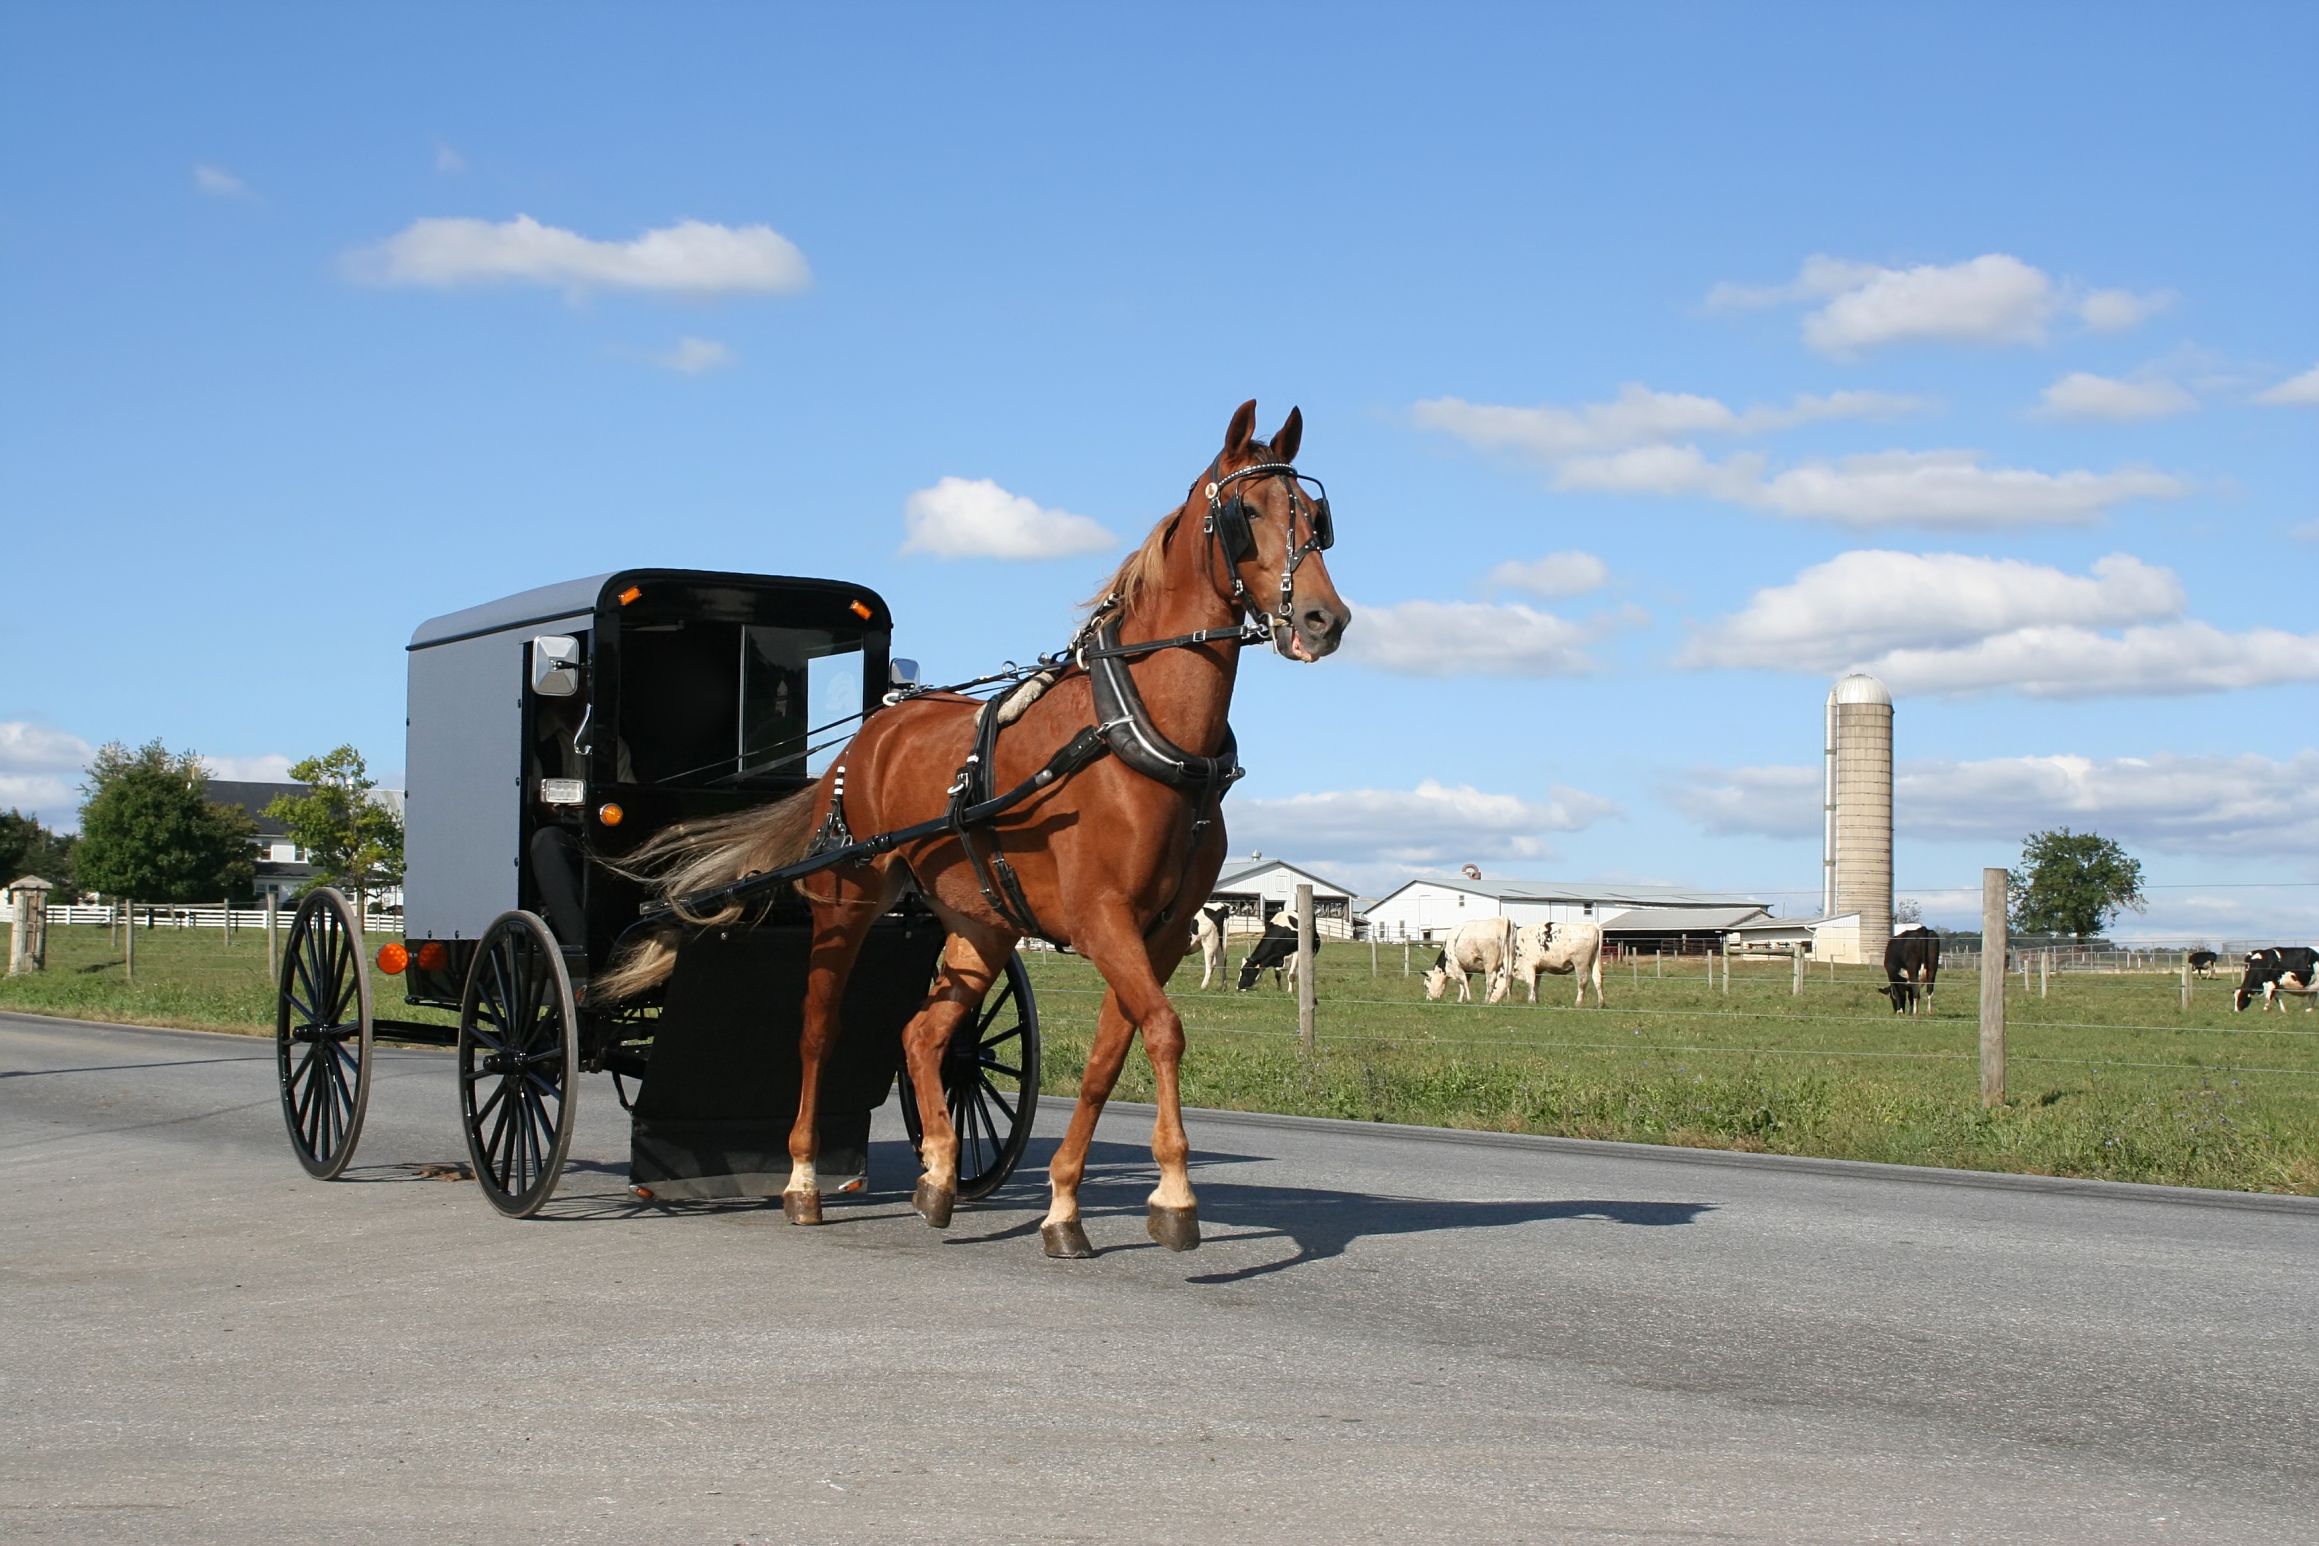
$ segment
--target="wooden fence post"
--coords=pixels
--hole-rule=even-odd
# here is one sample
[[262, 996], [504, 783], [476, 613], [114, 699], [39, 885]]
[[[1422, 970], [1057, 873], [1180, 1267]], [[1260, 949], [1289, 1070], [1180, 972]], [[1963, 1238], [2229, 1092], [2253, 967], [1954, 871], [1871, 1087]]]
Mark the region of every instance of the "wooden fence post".
[[1983, 937], [1981, 955], [1979, 1014], [1981, 1096], [1984, 1106], [2002, 1105], [2005, 1098], [2005, 1015], [2008, 873], [2004, 868], [1985, 868], [1983, 884]]
[[2049, 998], [2052, 960], [2052, 952], [2049, 948], [2039, 953], [2039, 996], [2041, 1000]]
[[1311, 882], [1298, 882], [1295, 892], [1297, 918], [1298, 1010], [1299, 1035], [1303, 1052], [1308, 1057], [1315, 1051], [1315, 926], [1313, 888]]
[[1372, 962], [1372, 978], [1376, 978], [1379, 974], [1377, 942], [1373, 930], [1370, 939]]
[[126, 910], [127, 918], [123, 933], [125, 943], [124, 980], [134, 983], [134, 957], [136, 928], [133, 901], [125, 901], [122, 905]]
[[2181, 966], [2180, 997], [2180, 1006], [2183, 1012], [2189, 1012], [2192, 1000], [2192, 986], [2190, 969], [2186, 958]]
[[279, 955], [279, 894], [277, 890], [269, 888], [266, 894], [267, 982], [272, 983], [278, 981]]
[[1803, 945], [1799, 942], [1791, 945], [1793, 975], [1792, 996], [1801, 996], [1804, 990], [1805, 980], [1805, 961]]

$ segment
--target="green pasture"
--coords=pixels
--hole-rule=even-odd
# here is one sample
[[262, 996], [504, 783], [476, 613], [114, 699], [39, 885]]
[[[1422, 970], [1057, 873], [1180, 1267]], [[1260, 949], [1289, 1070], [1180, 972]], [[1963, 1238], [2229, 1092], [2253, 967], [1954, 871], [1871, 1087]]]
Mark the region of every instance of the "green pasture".
[[[1197, 989], [1197, 960], [1173, 984], [1188, 1036], [1183, 1095], [1190, 1105], [2237, 1189], [2319, 1194], [2319, 1015], [2231, 1013], [2228, 982], [2198, 982], [2186, 1013], [2176, 977], [2161, 972], [2055, 976], [2046, 999], [2008, 979], [2008, 1104], [1986, 1111], [1978, 1099], [1977, 977], [1945, 974], [1932, 1018], [1896, 1018], [1876, 991], [1874, 970], [1814, 968], [1799, 998], [1786, 960], [1734, 965], [1730, 994], [1711, 984], [1701, 957], [1607, 968], [1608, 1010], [1572, 1009], [1568, 979], [1546, 979], [1541, 1004], [1426, 1003], [1397, 946], [1380, 946], [1374, 977], [1367, 946], [1328, 945], [1320, 960], [1317, 1053], [1301, 1054], [1293, 996], [1267, 985], [1247, 994]], [[48, 972], [0, 982], [0, 1008], [264, 1034], [274, 1019], [262, 932], [140, 931], [136, 983], [125, 982], [116, 934], [100, 926], [53, 928]], [[1046, 1039], [1044, 1086], [1053, 1095], [1076, 1090], [1102, 988], [1084, 959], [1040, 953], [1029, 957]], [[396, 980], [373, 975], [381, 1014], [410, 1015]], [[1148, 1065], [1132, 1055], [1117, 1094], [1149, 1099]]]

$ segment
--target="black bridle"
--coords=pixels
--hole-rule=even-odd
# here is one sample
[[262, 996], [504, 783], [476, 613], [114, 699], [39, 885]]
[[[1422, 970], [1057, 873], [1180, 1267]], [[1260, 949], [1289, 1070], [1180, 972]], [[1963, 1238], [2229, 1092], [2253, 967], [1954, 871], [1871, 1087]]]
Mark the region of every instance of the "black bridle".
[[[1333, 521], [1323, 483], [1284, 462], [1262, 462], [1220, 476], [1217, 462], [1212, 462], [1203, 479], [1207, 506], [1202, 532], [1210, 539], [1209, 558], [1221, 550], [1231, 579], [1231, 597], [1240, 613], [1257, 612], [1267, 624], [1293, 629], [1292, 596], [1295, 573], [1307, 556], [1333, 547]], [[1288, 527], [1277, 614], [1256, 606], [1250, 599], [1238, 569], [1254, 552], [1253, 510], [1232, 485], [1249, 478], [1278, 478], [1287, 486], [1289, 505]], [[1297, 540], [1297, 523], [1301, 514], [1309, 534], [1301, 545]], [[1303, 485], [1313, 486], [1309, 495]]]

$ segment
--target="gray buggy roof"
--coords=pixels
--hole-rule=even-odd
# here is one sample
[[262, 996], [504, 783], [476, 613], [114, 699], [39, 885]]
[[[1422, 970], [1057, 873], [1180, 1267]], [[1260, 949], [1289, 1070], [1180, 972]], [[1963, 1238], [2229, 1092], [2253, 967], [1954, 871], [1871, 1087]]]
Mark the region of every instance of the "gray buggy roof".
[[541, 587], [429, 619], [416, 629], [407, 648], [413, 649], [593, 612], [604, 586], [619, 570]]

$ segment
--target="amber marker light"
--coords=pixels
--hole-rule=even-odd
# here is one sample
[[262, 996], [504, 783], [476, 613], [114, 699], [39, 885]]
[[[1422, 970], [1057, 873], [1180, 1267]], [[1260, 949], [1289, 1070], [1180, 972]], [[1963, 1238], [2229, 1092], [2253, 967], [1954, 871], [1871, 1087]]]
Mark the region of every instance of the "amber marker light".
[[597, 814], [600, 823], [607, 827], [618, 827], [624, 819], [624, 809], [617, 803], [608, 802], [599, 807]]
[[427, 941], [420, 945], [416, 954], [417, 965], [424, 971], [442, 971], [448, 964], [448, 951], [446, 946], [438, 941]]
[[380, 947], [376, 954], [376, 963], [380, 970], [388, 975], [400, 975], [406, 968], [409, 962], [409, 954], [404, 943], [397, 941], [390, 941]]
[[642, 594], [641, 587], [632, 585], [623, 590], [617, 597], [618, 603], [624, 607], [638, 599]]
[[850, 603], [849, 609], [859, 618], [864, 621], [871, 620], [874, 615], [873, 609], [864, 602], [858, 599], [853, 599]]

